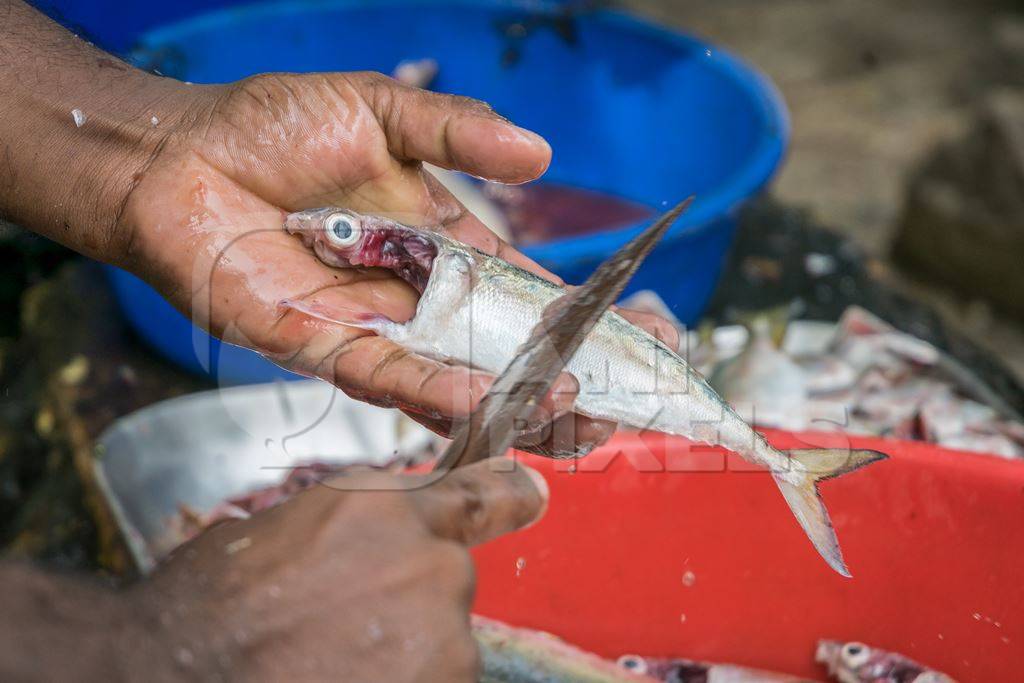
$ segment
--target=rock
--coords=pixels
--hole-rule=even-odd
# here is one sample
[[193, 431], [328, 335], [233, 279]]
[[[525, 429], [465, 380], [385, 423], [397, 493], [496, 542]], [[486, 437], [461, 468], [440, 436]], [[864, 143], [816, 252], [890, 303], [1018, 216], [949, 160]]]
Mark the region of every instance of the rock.
[[1024, 271], [1020, 266], [1024, 248], [1024, 90], [999, 90], [987, 98], [968, 135], [938, 147], [910, 181], [905, 206], [893, 248], [894, 259], [915, 272], [972, 296], [982, 297], [1011, 314], [1024, 319]]
[[1019, 85], [1024, 85], [1024, 17], [1016, 14], [1003, 14], [994, 18], [992, 28], [993, 44], [1000, 68], [1007, 82]]

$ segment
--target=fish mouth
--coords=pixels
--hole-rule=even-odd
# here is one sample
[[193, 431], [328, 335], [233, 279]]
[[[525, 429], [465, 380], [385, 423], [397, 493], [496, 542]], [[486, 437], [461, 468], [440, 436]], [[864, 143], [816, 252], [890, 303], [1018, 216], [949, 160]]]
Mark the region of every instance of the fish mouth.
[[836, 641], [824, 640], [819, 640], [815, 654], [815, 661], [828, 667], [830, 674], [834, 674], [838, 668], [839, 656], [843, 644]]
[[433, 263], [439, 252], [439, 241], [429, 233], [389, 222], [382, 225], [364, 225], [365, 233], [361, 245], [347, 258], [352, 265], [388, 268], [422, 294], [426, 288], [433, 268]]
[[295, 235], [300, 235], [305, 231], [305, 227], [302, 222], [301, 218], [296, 214], [289, 214], [285, 216], [283, 227], [288, 234]]
[[[407, 226], [380, 216], [360, 215], [334, 207], [291, 214], [285, 217], [284, 228], [286, 232], [300, 237], [304, 245], [312, 250], [323, 264], [336, 268], [377, 267], [390, 270], [422, 294], [426, 289], [435, 259], [440, 251], [441, 239], [428, 231]], [[339, 245], [327, 235], [324, 220], [332, 214], [340, 212], [349, 215], [358, 225], [362, 233], [361, 239], [354, 245]]]

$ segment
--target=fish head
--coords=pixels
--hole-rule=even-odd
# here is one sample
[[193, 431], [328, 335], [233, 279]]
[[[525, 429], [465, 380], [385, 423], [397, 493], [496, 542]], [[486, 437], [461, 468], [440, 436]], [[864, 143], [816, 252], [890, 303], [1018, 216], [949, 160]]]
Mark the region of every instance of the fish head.
[[683, 659], [671, 658], [644, 657], [636, 655], [623, 655], [616, 661], [619, 667], [630, 672], [651, 677], [657, 680], [673, 683], [702, 683], [708, 680], [709, 665]]
[[815, 656], [817, 662], [826, 665], [830, 675], [841, 681], [848, 681], [852, 683], [867, 679], [862, 679], [859, 674], [870, 662], [874, 653], [870, 647], [860, 642], [843, 642], [827, 640], [821, 640], [818, 644]]
[[924, 672], [924, 667], [898, 654], [871, 647], [863, 643], [854, 641], [846, 642], [822, 640], [818, 644], [815, 657], [816, 661], [827, 666], [830, 675], [842, 683], [861, 683], [879, 680], [913, 680], [913, 677]]
[[804, 679], [791, 675], [734, 665], [709, 663], [678, 658], [652, 657], [643, 657], [635, 655], [624, 655], [617, 660], [617, 665], [624, 670], [666, 683], [707, 683], [711, 681], [728, 681], [732, 683], [810, 683]]
[[300, 236], [307, 247], [311, 248], [319, 259], [327, 265], [341, 268], [380, 267], [390, 269], [422, 293], [426, 287], [434, 261], [440, 251], [440, 237], [431, 231], [408, 226], [381, 216], [371, 216], [336, 207], [328, 207], [291, 213], [286, 217], [284, 227], [288, 233]]

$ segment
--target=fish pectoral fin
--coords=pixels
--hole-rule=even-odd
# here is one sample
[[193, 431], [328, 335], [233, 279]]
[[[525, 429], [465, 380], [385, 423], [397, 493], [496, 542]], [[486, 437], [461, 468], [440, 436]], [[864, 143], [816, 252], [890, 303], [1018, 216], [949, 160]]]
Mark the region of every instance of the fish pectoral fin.
[[851, 577], [842, 555], [834, 529], [817, 487], [818, 482], [843, 475], [887, 457], [881, 452], [864, 449], [804, 449], [787, 452], [790, 457], [802, 466], [804, 476], [797, 482], [792, 481], [788, 471], [784, 473], [772, 472], [775, 481], [798, 521], [823, 559], [837, 572], [846, 577]]
[[283, 299], [278, 304], [278, 308], [294, 310], [312, 318], [335, 324], [373, 331], [384, 336], [398, 328], [402, 328], [403, 324], [394, 321], [379, 313], [363, 309], [338, 305], [330, 305], [316, 301], [307, 301], [291, 299]]

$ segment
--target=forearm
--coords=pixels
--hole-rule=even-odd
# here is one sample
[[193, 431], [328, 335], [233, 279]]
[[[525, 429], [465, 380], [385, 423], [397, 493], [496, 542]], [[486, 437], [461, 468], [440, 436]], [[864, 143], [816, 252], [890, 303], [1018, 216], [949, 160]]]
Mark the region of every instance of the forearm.
[[0, 215], [97, 259], [118, 262], [129, 239], [118, 227], [118, 216], [135, 182], [155, 152], [186, 116], [193, 91], [188, 85], [142, 72], [120, 61], [71, 34], [19, 0], [0, 0]]
[[144, 671], [153, 679], [170, 671], [171, 654], [156, 651], [154, 635], [141, 627], [146, 621], [145, 611], [127, 603], [127, 596], [85, 579], [48, 573], [20, 563], [4, 562], [0, 564], [0, 660], [0, 680], [129, 680]]

